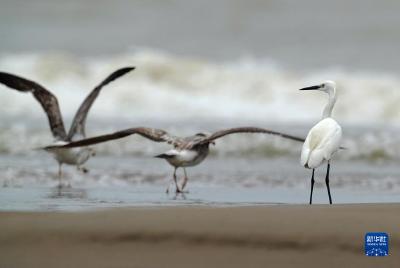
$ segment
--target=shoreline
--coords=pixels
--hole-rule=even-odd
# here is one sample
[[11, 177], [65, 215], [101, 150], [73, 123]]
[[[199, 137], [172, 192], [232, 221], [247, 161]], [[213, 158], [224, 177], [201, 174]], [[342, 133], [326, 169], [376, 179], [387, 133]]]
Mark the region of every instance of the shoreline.
[[[226, 267], [242, 267], [247, 264], [253, 267], [265, 267], [268, 263], [274, 267], [308, 267], [312, 266], [331, 267], [342, 265], [373, 267], [380, 265], [387, 267], [396, 267], [400, 262], [400, 204], [353, 204], [351, 205], [287, 205], [224, 207], [146, 207], [105, 209], [87, 212], [0, 212], [0, 265], [6, 267], [65, 267], [78, 266], [91, 267], [199, 267], [211, 266]], [[389, 257], [374, 258], [364, 256], [364, 238], [365, 232], [387, 232], [390, 237]]]

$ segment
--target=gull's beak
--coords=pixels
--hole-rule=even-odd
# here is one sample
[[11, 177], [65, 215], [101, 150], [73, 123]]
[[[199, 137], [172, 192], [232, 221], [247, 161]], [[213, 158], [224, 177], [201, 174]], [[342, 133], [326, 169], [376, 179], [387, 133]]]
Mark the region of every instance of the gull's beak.
[[315, 86], [312, 86], [299, 89], [300, 90], [318, 90], [322, 87], [319, 85]]
[[61, 146], [63, 145], [50, 145], [48, 146], [36, 148], [33, 149], [38, 150], [43, 150], [49, 152], [55, 151], [58, 150], [65, 149]]

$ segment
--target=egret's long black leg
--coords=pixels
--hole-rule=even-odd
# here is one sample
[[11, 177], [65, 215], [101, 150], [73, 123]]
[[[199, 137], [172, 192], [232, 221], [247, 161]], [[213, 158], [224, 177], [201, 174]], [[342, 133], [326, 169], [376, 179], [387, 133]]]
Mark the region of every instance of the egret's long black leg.
[[312, 198], [314, 185], [315, 182], [314, 177], [315, 169], [312, 170], [311, 185], [310, 199], [309, 203], [311, 206], [312, 202]]
[[332, 204], [332, 200], [330, 191], [329, 180], [330, 166], [330, 162], [328, 161], [327, 169], [326, 178], [325, 180], [327, 188], [329, 199], [330, 204]]

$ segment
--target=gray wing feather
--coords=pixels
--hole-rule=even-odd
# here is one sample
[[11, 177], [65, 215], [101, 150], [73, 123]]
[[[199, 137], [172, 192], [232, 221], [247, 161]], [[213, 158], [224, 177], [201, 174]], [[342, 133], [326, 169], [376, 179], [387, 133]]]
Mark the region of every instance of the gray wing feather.
[[262, 128], [254, 127], [239, 127], [237, 128], [232, 128], [218, 131], [209, 136], [202, 139], [197, 142], [192, 144], [192, 146], [194, 146], [209, 143], [219, 138], [223, 137], [227, 135], [238, 133], [261, 133], [279, 136], [284, 138], [289, 139], [300, 142], [304, 142], [306, 140], [305, 139], [286, 134]]
[[169, 135], [166, 131], [159, 129], [140, 127], [136, 128], [132, 128], [119, 131], [109, 134], [94, 137], [80, 140], [71, 142], [64, 145], [60, 145], [48, 146], [43, 149], [65, 148], [69, 148], [78, 147], [88, 146], [109, 141], [123, 138], [131, 135], [136, 134], [156, 142], [166, 142], [170, 144], [175, 144], [180, 142], [181, 140], [180, 138]]
[[54, 137], [59, 140], [66, 140], [67, 136], [58, 103], [57, 98], [50, 92], [40, 85], [34, 82], [18, 76], [4, 72], [0, 72], [0, 82], [10, 88], [15, 89], [22, 92], [31, 92], [41, 105], [47, 115], [51, 131]]
[[88, 113], [91, 107], [98, 96], [102, 88], [111, 82], [115, 80], [129, 72], [135, 69], [135, 67], [126, 67], [117, 70], [111, 74], [104, 80], [100, 84], [96, 86], [83, 102], [77, 112], [74, 118], [70, 129], [68, 134], [68, 138], [70, 141], [75, 134], [79, 134], [84, 137], [86, 136], [85, 129], [86, 121]]

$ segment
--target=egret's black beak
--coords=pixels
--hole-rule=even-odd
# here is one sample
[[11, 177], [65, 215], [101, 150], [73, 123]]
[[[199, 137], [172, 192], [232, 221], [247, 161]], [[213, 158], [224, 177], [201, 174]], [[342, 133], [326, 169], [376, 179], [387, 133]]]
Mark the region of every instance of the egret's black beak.
[[321, 88], [321, 86], [317, 85], [319, 86], [312, 86], [299, 89], [300, 90], [317, 90]]

